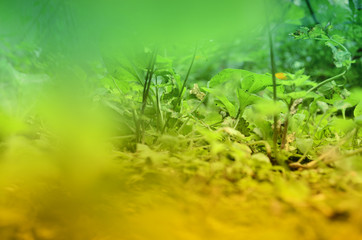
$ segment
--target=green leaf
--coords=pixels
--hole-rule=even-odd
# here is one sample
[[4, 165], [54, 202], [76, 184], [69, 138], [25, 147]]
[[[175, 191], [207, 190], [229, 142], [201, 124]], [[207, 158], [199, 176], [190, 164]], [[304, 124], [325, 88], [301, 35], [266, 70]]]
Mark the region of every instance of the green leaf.
[[252, 104], [261, 99], [260, 97], [254, 94], [249, 93], [242, 89], [239, 89], [238, 92], [239, 105], [241, 113], [243, 112], [246, 107]]
[[362, 102], [361, 102], [358, 104], [357, 105], [354, 111], [354, 116], [357, 117], [362, 116]]
[[248, 122], [243, 118], [241, 117], [239, 120], [238, 125], [237, 123], [236, 130], [238, 130], [239, 131], [247, 137], [250, 136], [250, 129], [248, 128], [249, 126], [249, 122]]
[[241, 83], [241, 88], [249, 92], [254, 93], [258, 92], [264, 89], [268, 86], [272, 86], [272, 80], [271, 76], [260, 74], [258, 74], [244, 70], [238, 69], [225, 69], [219, 73], [212, 78], [209, 83], [210, 88], [216, 87], [222, 85], [226, 83], [230, 83], [234, 87], [239, 88]]
[[221, 101], [221, 102], [225, 107], [231, 116], [235, 117], [237, 113], [237, 108], [234, 104], [230, 102], [228, 98], [220, 93], [220, 92], [215, 89], [205, 88], [201, 88], [204, 90], [214, 95], [217, 99]]
[[346, 101], [350, 103], [352, 105], [356, 105], [361, 102], [362, 102], [362, 90], [360, 89], [354, 89], [346, 99]]
[[341, 100], [337, 101], [335, 101], [334, 104], [333, 104], [336, 109], [340, 109], [342, 110], [348, 108], [352, 106], [351, 104], [345, 101]]
[[296, 138], [296, 145], [299, 150], [304, 154], [312, 148], [313, 144], [313, 139], [307, 138]]
[[315, 26], [310, 29], [309, 28], [308, 36], [309, 34], [309, 38], [317, 38], [322, 37], [320, 38], [325, 38], [327, 37], [325, 32], [322, 28], [321, 25], [317, 25]]
[[341, 119], [337, 118], [333, 120], [333, 125], [336, 130], [339, 131], [345, 132], [345, 133], [350, 131], [354, 129], [355, 125], [354, 121], [351, 119]]
[[[247, 91], [251, 93], [256, 93], [263, 90], [267, 87], [270, 86], [272, 86], [272, 78], [271, 76], [259, 74], [248, 72], [248, 75], [244, 76], [243, 80], [242, 81], [242, 88]], [[247, 83], [249, 83], [244, 85], [244, 79]]]
[[257, 112], [265, 116], [273, 116], [282, 112], [286, 112], [287, 109], [285, 104], [284, 103], [280, 101], [274, 102], [274, 101], [270, 99], [268, 100], [264, 99], [253, 105], [253, 107], [256, 111]]
[[251, 158], [255, 163], [255, 164], [260, 165], [258, 164], [263, 165], [271, 166], [270, 159], [265, 154], [261, 153], [256, 153], [252, 155]]
[[360, 127], [362, 127], [362, 115], [355, 117], [354, 122]]
[[309, 76], [305, 75], [301, 75], [294, 79], [290, 80], [281, 80], [277, 79], [277, 83], [278, 85], [291, 86], [293, 85], [297, 87], [306, 86], [315, 86], [318, 84], [316, 83], [308, 80], [309, 78]]
[[329, 41], [325, 42], [326, 46], [330, 47], [332, 51], [334, 60], [334, 63], [338, 69], [339, 68], [345, 66], [349, 66], [351, 62], [351, 54], [347, 51], [342, 50], [337, 48], [333, 42]]
[[280, 97], [282, 99], [297, 99], [301, 98], [305, 99], [312, 98], [316, 98], [320, 97], [319, 95], [313, 92], [301, 91], [295, 91], [297, 92], [292, 92], [283, 94], [279, 94], [278, 97]]
[[316, 103], [317, 105], [324, 113], [328, 111], [329, 107], [327, 103], [322, 101], [317, 101]]
[[209, 82], [209, 88], [212, 88], [220, 85], [225, 83], [226, 82], [240, 82], [241, 80], [242, 74], [243, 73], [239, 72], [243, 70], [235, 69], [224, 69], [212, 78]]

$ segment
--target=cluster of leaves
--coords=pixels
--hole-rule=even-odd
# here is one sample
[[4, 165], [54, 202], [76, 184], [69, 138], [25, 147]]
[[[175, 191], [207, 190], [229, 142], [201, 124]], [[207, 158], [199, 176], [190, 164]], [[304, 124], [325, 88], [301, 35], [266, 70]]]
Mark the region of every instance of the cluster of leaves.
[[311, 28], [306, 27], [302, 27], [294, 33], [292, 34], [295, 39], [312, 39], [317, 40], [324, 41], [326, 46], [327, 46], [332, 50], [334, 61], [335, 66], [338, 68], [345, 67], [348, 69], [350, 68], [352, 63], [353, 63], [352, 59], [351, 54], [344, 45], [345, 40], [342, 36], [335, 34], [329, 37], [329, 32], [333, 26], [330, 25], [323, 28], [321, 25], [317, 25]]
[[[197, 137], [205, 129], [213, 131], [224, 128], [236, 130], [244, 136], [244, 142], [263, 141], [271, 142], [272, 137], [276, 134], [281, 151], [281, 164], [314, 160], [319, 154], [318, 146], [325, 146], [329, 144], [337, 144], [340, 138], [351, 136], [352, 141], [341, 140], [341, 144], [347, 149], [356, 149], [360, 146], [361, 96], [358, 90], [350, 92], [336, 81], [344, 76], [352, 64], [351, 55], [342, 43], [343, 39], [336, 35], [329, 37], [326, 30], [319, 25], [311, 29], [303, 27], [293, 35], [298, 39], [314, 39], [323, 41], [331, 48], [337, 68], [344, 67], [345, 69], [342, 73], [318, 83], [310, 80], [310, 76], [304, 74], [304, 69], [291, 73], [278, 73], [276, 83], [277, 101], [273, 101], [273, 83], [271, 74], [261, 74], [239, 69], [224, 69], [214, 76], [206, 83], [194, 81], [187, 82], [197, 53], [187, 60], [192, 63], [182, 78], [175, 70], [174, 61], [154, 51], [146, 49], [143, 54], [149, 59], [143, 62], [110, 59], [104, 58], [105, 69], [103, 82], [105, 89], [98, 98], [115, 111], [124, 128], [119, 132], [121, 141], [134, 144], [129, 148], [134, 149], [137, 142], [152, 145], [158, 142], [163, 135], [180, 135], [190, 137]], [[279, 119], [276, 130], [272, 128], [275, 115]], [[275, 162], [269, 151], [270, 162]]]

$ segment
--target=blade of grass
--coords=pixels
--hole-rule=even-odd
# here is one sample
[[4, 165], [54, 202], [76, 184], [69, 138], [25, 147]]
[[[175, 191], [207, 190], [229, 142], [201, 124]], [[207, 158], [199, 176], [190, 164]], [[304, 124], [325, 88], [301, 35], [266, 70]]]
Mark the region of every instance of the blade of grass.
[[153, 75], [156, 61], [157, 57], [157, 47], [153, 52], [150, 60], [149, 65], [145, 79], [143, 93], [143, 98], [141, 111], [141, 115], [143, 115], [147, 102], [148, 94], [149, 96], [150, 87], [152, 80]]
[[[196, 44], [194, 51], [191, 62], [186, 75], [182, 86], [180, 90], [180, 92], [176, 101], [176, 103], [173, 108], [172, 110], [174, 111], [180, 104], [182, 99], [183, 92], [186, 86], [186, 84], [188, 80], [191, 70], [193, 66], [196, 55], [197, 49], [198, 48]], [[169, 121], [171, 117], [171, 113], [167, 118], [163, 128], [161, 132], [162, 135], [165, 131], [168, 125]]]
[[[270, 53], [271, 71], [272, 75], [273, 89], [273, 99], [275, 103], [277, 100], [276, 75], [275, 77], [276, 71], [275, 60], [273, 43], [272, 34], [270, 28], [268, 15], [267, 13], [268, 29], [268, 36]], [[276, 162], [278, 162], [278, 150], [277, 145], [278, 131], [278, 127], [277, 125], [278, 121], [278, 117], [276, 113], [273, 117], [273, 143], [274, 157]]]

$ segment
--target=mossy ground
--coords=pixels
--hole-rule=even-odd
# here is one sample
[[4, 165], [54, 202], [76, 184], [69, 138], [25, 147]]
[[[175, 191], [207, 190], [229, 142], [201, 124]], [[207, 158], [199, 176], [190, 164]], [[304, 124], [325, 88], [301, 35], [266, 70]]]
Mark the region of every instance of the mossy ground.
[[[342, 239], [362, 239], [362, 211], [360, 207], [362, 202], [361, 174], [351, 167], [351, 163], [362, 160], [360, 156], [345, 158], [341, 157], [328, 166], [322, 163], [311, 169], [292, 171], [262, 163], [256, 165], [261, 153], [239, 151], [239, 158], [231, 160], [227, 156], [231, 146], [220, 144], [218, 152], [199, 147], [167, 149], [160, 146], [149, 147], [138, 144], [136, 152], [123, 152], [110, 148], [102, 153], [91, 150], [80, 153], [71, 152], [60, 155], [55, 148], [50, 149], [19, 136], [3, 146], [1, 158], [0, 239], [38, 240], [57, 239], [91, 240], [196, 239]], [[67, 156], [67, 164], [59, 160]], [[259, 153], [257, 158], [252, 156]]]

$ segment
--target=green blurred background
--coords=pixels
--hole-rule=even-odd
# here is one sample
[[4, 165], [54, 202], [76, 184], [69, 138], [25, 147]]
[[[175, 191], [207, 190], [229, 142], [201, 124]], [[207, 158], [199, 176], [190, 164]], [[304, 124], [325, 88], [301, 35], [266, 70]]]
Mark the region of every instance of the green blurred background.
[[[268, 28], [271, 29], [274, 40], [277, 70], [281, 72], [294, 72], [305, 67], [305, 74], [312, 76], [312, 80], [321, 81], [340, 72], [334, 65], [331, 51], [323, 43], [311, 40], [296, 40], [289, 35], [296, 31], [299, 26], [314, 26], [314, 22], [305, 0], [262, 0], [248, 1], [244, 0], [210, 1], [190, 1], [140, 0], [136, 1], [36, 0], [3, 0], [0, 4], [0, 62], [1, 110], [22, 119], [31, 111], [40, 111], [39, 102], [48, 104], [50, 109], [54, 99], [63, 104], [65, 109], [82, 105], [85, 95], [90, 101], [104, 84], [101, 80], [110, 73], [109, 58], [121, 62], [126, 58], [131, 59], [140, 69], [144, 69], [150, 52], [158, 46], [160, 56], [171, 62], [175, 72], [185, 75], [196, 44], [198, 45], [196, 60], [189, 82], [190, 87], [194, 83], [205, 83], [221, 70], [227, 68], [240, 68], [259, 73], [270, 72], [269, 49], [267, 38]], [[354, 62], [344, 83], [346, 87], [361, 86], [361, 49], [362, 35], [360, 3], [356, 0], [345, 1], [339, 0], [316, 0], [310, 1], [318, 21], [322, 26], [333, 25], [332, 33], [344, 36], [344, 43], [351, 52]]]

